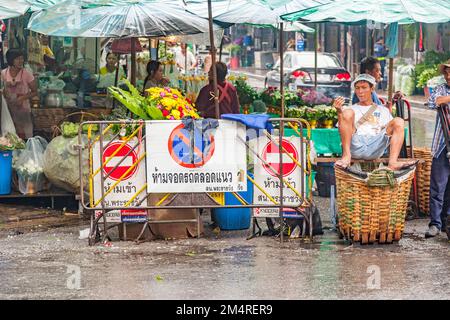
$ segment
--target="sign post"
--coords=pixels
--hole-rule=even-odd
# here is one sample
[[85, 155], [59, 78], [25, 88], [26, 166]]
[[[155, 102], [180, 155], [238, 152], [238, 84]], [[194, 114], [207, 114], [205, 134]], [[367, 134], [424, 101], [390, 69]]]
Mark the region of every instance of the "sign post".
[[[261, 159], [255, 157], [254, 161], [255, 183], [261, 186], [267, 194], [257, 188], [254, 188], [254, 204], [269, 205], [275, 205], [270, 198], [280, 204], [280, 193], [283, 197], [283, 203], [286, 208], [283, 209], [283, 217], [298, 216], [294, 208], [300, 206], [307, 192], [301, 193], [301, 185], [302, 169], [296, 164], [299, 163], [305, 168], [306, 162], [306, 145], [303, 149], [303, 156], [301, 158], [300, 137], [283, 137], [281, 151], [278, 145], [278, 141], [271, 141], [266, 137], [259, 137], [255, 143], [256, 147], [255, 149]], [[255, 208], [253, 212], [255, 217], [268, 217], [279, 218], [279, 208]], [[279, 175], [282, 166], [283, 189], [281, 194], [281, 189]], [[280, 162], [281, 157], [283, 163], [281, 167]], [[306, 177], [303, 185], [306, 186]], [[283, 149], [286, 150], [280, 154]]]
[[[135, 207], [143, 207], [147, 206], [145, 187], [146, 183], [146, 169], [143, 157], [145, 150], [145, 146], [136, 139], [132, 139], [130, 142], [126, 143], [120, 140], [111, 142], [105, 141], [106, 147], [101, 156], [100, 151], [100, 143], [98, 142], [94, 145], [93, 154], [93, 172], [99, 172], [94, 176], [93, 183], [93, 188], [94, 202], [99, 209], [101, 208], [100, 202], [102, 197], [101, 186], [101, 176], [100, 172], [103, 163], [104, 189], [105, 196], [104, 201], [106, 207], [122, 207], [126, 206]], [[147, 210], [132, 209], [128, 210], [120, 210], [120, 220], [116, 209], [105, 214], [108, 222], [145, 222], [147, 218]], [[95, 214], [101, 214], [101, 209]]]

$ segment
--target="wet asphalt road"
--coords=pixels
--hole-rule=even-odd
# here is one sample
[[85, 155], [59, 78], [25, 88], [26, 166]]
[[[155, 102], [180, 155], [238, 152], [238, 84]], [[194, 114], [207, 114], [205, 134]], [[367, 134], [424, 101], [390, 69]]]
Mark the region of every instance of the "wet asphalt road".
[[444, 234], [436, 238], [425, 240], [423, 236], [427, 223], [425, 219], [409, 221], [404, 238], [398, 244], [361, 246], [339, 240], [335, 233], [329, 229], [328, 199], [322, 198], [318, 200], [325, 228], [325, 235], [317, 237], [314, 244], [303, 243], [296, 238], [281, 244], [278, 238], [265, 236], [247, 240], [248, 231], [221, 231], [218, 235], [213, 233], [209, 225], [209, 216], [205, 216], [205, 236], [199, 239], [148, 242], [137, 245], [133, 242], [113, 241], [111, 247], [100, 244], [89, 248], [86, 240], [78, 240], [78, 233], [83, 227], [62, 228], [13, 236], [0, 233], [0, 299], [100, 299], [106, 296], [111, 299], [333, 299], [450, 299], [450, 245]]

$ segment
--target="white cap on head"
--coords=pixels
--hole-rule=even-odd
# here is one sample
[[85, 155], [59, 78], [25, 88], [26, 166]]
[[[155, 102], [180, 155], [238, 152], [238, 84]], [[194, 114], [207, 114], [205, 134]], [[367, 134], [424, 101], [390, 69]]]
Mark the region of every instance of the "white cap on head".
[[361, 81], [365, 81], [373, 85], [374, 87], [376, 84], [376, 80], [373, 76], [363, 73], [365, 74], [360, 74], [356, 77], [352, 83], [352, 88], [355, 89], [355, 86], [357, 82]]

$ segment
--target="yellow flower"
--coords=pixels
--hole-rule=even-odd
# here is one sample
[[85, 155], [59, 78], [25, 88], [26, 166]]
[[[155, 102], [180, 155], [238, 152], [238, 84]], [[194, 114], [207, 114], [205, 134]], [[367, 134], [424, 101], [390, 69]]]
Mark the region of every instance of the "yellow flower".
[[179, 120], [180, 119], [180, 115], [181, 115], [179, 111], [175, 109], [171, 111], [171, 113], [175, 118], [175, 119]]

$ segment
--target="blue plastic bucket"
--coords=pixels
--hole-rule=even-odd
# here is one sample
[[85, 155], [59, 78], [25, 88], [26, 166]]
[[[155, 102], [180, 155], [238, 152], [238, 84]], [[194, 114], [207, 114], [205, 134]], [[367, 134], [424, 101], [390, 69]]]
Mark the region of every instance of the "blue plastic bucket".
[[1, 171], [0, 178], [0, 194], [2, 195], [9, 194], [11, 193], [11, 189], [12, 167], [12, 151], [0, 151], [0, 173]]
[[[251, 218], [251, 208], [220, 208], [218, 209], [212, 209], [212, 220], [218, 225], [221, 230], [241, 230], [250, 228]], [[247, 179], [247, 192], [237, 192], [243, 198], [251, 205], [253, 201], [253, 185], [250, 180]], [[225, 204], [228, 205], [241, 205], [241, 204], [232, 193], [225, 193]]]

